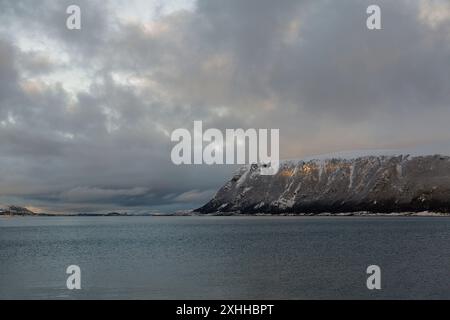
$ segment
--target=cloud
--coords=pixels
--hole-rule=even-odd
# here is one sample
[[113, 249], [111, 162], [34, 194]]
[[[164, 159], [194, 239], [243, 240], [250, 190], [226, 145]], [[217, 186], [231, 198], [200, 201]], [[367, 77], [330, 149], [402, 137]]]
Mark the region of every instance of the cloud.
[[119, 197], [132, 197], [141, 196], [147, 194], [148, 190], [147, 188], [137, 187], [129, 189], [107, 189], [92, 187], [78, 187], [65, 192], [62, 196], [63, 200], [70, 202], [97, 202], [114, 201]]
[[[230, 176], [235, 167], [175, 167], [170, 160], [171, 143], [169, 137], [172, 130], [182, 127], [191, 129], [194, 120], [203, 120], [205, 128], [280, 128], [281, 156], [287, 158], [343, 150], [367, 148], [400, 148], [449, 140], [450, 48], [448, 6], [446, 1], [377, 1], [382, 10], [382, 31], [369, 31], [366, 27], [366, 8], [372, 1], [308, 1], [230, 0], [172, 1], [156, 4], [145, 1], [40, 1], [38, 6], [32, 0], [0, 1], [0, 200], [54, 210], [95, 210], [133, 207], [137, 210], [160, 208], [171, 210], [185, 206], [197, 207]], [[65, 28], [66, 6], [75, 3], [82, 8], [82, 31], [71, 31]]]
[[32, 74], [32, 75], [49, 73], [56, 70], [56, 68], [61, 67], [61, 63], [53, 60], [43, 52], [35, 51], [28, 52], [21, 52], [21, 54], [18, 58], [18, 63], [23, 71]]
[[0, 111], [3, 117], [5, 116], [4, 111], [4, 103], [8, 103], [8, 101], [11, 97], [17, 90], [18, 73], [14, 67], [15, 56], [16, 50], [13, 45], [1, 38], [0, 39], [0, 80], [1, 84], [0, 89], [0, 102], [3, 102], [0, 106]]
[[443, 0], [430, 0], [432, 1], [420, 0], [420, 6], [419, 17], [422, 22], [426, 24], [430, 27], [434, 29], [439, 27], [444, 24], [449, 25], [450, 21], [450, 2]]
[[216, 190], [207, 190], [203, 191], [197, 190], [190, 190], [179, 195], [174, 198], [174, 201], [178, 202], [197, 203], [205, 202], [209, 200], [214, 194]]

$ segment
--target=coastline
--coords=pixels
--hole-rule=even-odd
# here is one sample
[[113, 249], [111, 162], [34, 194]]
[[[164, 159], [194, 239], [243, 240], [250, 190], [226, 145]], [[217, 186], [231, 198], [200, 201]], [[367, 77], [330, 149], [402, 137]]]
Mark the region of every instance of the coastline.
[[422, 211], [424, 212], [404, 212], [384, 213], [362, 212], [334, 213], [325, 212], [321, 213], [253, 213], [249, 214], [236, 212], [218, 212], [203, 214], [205, 213], [191, 212], [161, 213], [135, 214], [66, 214], [56, 214], [38, 213], [29, 215], [7, 214], [0, 214], [0, 217], [5, 217], [9, 218], [16, 217], [85, 217], [192, 217], [243, 217], [450, 217], [450, 213]]

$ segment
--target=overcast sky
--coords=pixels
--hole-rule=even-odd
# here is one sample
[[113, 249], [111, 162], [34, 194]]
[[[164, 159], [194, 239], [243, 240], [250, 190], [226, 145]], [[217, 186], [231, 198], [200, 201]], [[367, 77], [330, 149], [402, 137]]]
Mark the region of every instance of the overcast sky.
[[[202, 0], [198, 1], [78, 0], [0, 0], [0, 204], [15, 204], [50, 212], [114, 210], [128, 211], [171, 210], [196, 207], [208, 200], [236, 168], [228, 166], [174, 166], [170, 160], [170, 133], [176, 128], [192, 128], [193, 120], [203, 120], [204, 127], [225, 128], [280, 128], [280, 157], [295, 158], [316, 154], [355, 149], [403, 148], [450, 141], [450, 0], [342, 1]], [[377, 3], [382, 9], [382, 30], [371, 31], [366, 28], [366, 7]], [[82, 29], [74, 31], [66, 28], [66, 8], [71, 4], [80, 5], [82, 12]]]

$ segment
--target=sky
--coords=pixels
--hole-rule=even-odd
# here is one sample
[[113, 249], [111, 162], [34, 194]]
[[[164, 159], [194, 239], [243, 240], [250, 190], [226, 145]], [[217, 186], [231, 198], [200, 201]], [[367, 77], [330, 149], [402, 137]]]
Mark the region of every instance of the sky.
[[[283, 1], [255, 0], [142, 1], [136, 0], [0, 0], [0, 203], [25, 206], [39, 212], [91, 212], [98, 211], [163, 212], [200, 207], [232, 176], [237, 166], [175, 166], [170, 159], [170, 133], [177, 128], [192, 129], [194, 120], [202, 120], [205, 128], [275, 128], [280, 130], [280, 158], [298, 158], [318, 154], [358, 149], [395, 149], [450, 142], [450, 0], [345, 0]], [[368, 30], [366, 8], [373, 4], [380, 5], [382, 30]], [[74, 3], [81, 8], [81, 30], [68, 30], [66, 8]]]

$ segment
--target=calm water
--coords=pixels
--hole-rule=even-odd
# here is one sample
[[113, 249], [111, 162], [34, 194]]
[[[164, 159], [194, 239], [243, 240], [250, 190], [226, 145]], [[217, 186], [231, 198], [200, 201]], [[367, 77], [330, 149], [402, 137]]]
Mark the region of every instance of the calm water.
[[[63, 218], [43, 217], [11, 218], [0, 217], [0, 298], [117, 299], [311, 299], [334, 298], [341, 299], [356, 298], [361, 299], [450, 298], [450, 218], [405, 217], [401, 218], [335, 217], [70, 217]], [[382, 290], [375, 292], [366, 289], [366, 266], [377, 263], [382, 269]], [[80, 265], [82, 272], [82, 290], [74, 292], [66, 289], [66, 267], [72, 264]]]

